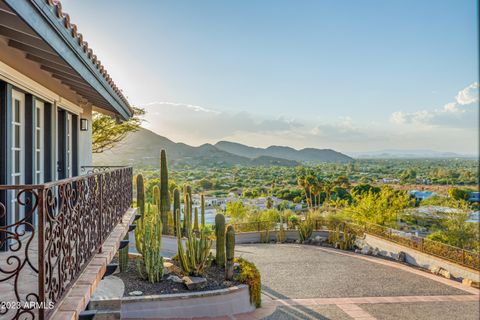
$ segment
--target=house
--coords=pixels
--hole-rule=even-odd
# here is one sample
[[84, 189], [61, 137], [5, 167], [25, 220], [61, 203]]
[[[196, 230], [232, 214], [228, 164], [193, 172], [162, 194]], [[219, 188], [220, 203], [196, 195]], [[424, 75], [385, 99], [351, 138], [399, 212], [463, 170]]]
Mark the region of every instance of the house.
[[471, 192], [468, 201], [474, 203], [474, 202], [479, 203], [480, 203], [480, 192]]
[[[53, 311], [25, 306], [2, 314], [2, 319], [15, 319], [26, 316], [43, 319], [52, 316], [89, 262], [94, 258], [104, 242], [112, 245], [103, 247], [117, 250], [114, 245], [124, 231], [125, 225], [119, 223], [132, 218], [132, 168], [119, 168], [82, 176], [82, 168], [92, 167], [92, 112], [96, 111], [116, 117], [120, 121], [129, 119], [133, 112], [127, 100], [68, 15], [64, 13], [59, 2], [52, 0], [0, 0], [0, 270], [0, 301], [31, 301], [34, 295], [39, 303], [54, 303]], [[4, 261], [19, 261], [17, 269], [10, 263], [5, 266]], [[68, 268], [70, 273], [60, 276], [62, 268]], [[31, 288], [28, 283], [36, 283]]]
[[424, 200], [436, 195], [436, 193], [435, 192], [427, 191], [412, 190], [408, 191], [408, 193], [416, 198], [416, 200]]

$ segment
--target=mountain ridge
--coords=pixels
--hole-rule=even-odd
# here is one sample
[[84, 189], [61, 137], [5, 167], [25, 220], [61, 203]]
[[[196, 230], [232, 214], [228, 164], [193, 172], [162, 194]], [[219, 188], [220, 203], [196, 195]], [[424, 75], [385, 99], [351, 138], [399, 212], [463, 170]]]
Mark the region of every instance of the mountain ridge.
[[[215, 144], [206, 143], [199, 146], [193, 146], [180, 142], [175, 142], [163, 136], [157, 134], [147, 129], [142, 128], [139, 130], [130, 134], [120, 143], [110, 150], [105, 151], [99, 154], [94, 154], [94, 165], [115, 165], [158, 166], [160, 149], [165, 149], [167, 153], [170, 164], [185, 164], [211, 166], [215, 165], [222, 166], [233, 166], [237, 165], [252, 166], [297, 166], [304, 162], [309, 162], [309, 157], [291, 156], [283, 157], [284, 153], [294, 154], [299, 151], [289, 147], [273, 146], [265, 149], [252, 147], [240, 144], [234, 143], [245, 148], [245, 150], [258, 149], [257, 155], [248, 154], [249, 156], [230, 152], [221, 148]], [[319, 162], [333, 162], [333, 154], [338, 156], [335, 162], [345, 162], [346, 159], [353, 160], [352, 158], [332, 150], [327, 154], [315, 160]], [[270, 150], [267, 152], [260, 150]]]

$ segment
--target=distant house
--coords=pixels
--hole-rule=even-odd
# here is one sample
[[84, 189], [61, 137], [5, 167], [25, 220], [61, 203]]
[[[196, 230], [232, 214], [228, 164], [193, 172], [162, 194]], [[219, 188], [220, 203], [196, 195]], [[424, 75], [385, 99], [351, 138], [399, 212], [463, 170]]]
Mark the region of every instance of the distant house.
[[467, 222], [472, 223], [480, 223], [480, 211], [477, 211], [473, 213], [469, 216], [469, 220], [467, 220]]
[[407, 193], [413, 196], [418, 200], [425, 200], [431, 197], [436, 195], [436, 193], [435, 192], [427, 191], [411, 190]]
[[480, 192], [471, 192], [470, 194], [470, 198], [467, 200], [470, 202], [475, 202], [480, 203]]

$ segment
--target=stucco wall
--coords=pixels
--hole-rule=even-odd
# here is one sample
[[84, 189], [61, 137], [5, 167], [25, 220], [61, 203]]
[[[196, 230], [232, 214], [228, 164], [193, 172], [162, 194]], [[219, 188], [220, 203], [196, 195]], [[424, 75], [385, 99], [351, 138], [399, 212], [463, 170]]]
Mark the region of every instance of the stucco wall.
[[[79, 115], [79, 123], [81, 118], [88, 120], [88, 131], [79, 131], [78, 148], [78, 162], [80, 167], [79, 169], [79, 173], [82, 174], [81, 167], [84, 166], [92, 166], [92, 110], [91, 106], [82, 106], [83, 110], [83, 113]], [[80, 122], [79, 127], [80, 129]]]

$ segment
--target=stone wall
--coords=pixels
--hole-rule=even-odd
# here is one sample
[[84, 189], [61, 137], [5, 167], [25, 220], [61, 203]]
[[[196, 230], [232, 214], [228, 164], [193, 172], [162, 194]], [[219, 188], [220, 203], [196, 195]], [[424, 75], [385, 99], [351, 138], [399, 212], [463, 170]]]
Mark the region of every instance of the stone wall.
[[372, 235], [367, 234], [363, 240], [357, 241], [357, 245], [360, 247], [369, 246], [373, 249], [378, 248], [379, 255], [395, 259], [397, 259], [400, 252], [405, 252], [405, 262], [412, 265], [427, 269], [442, 268], [448, 271], [453, 277], [460, 278], [467, 278], [477, 282], [480, 281], [480, 274], [479, 272], [439, 258], [421, 252], [383, 239]]

